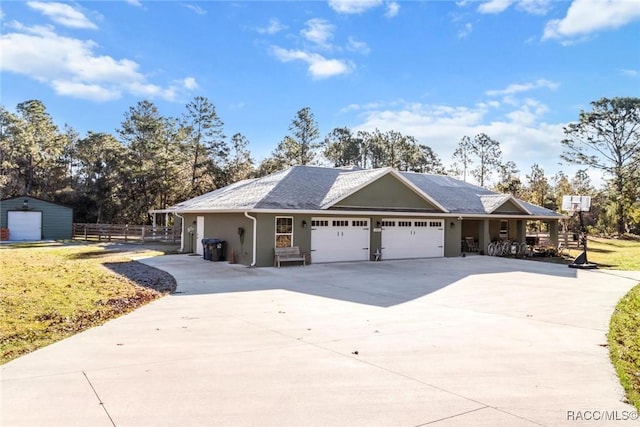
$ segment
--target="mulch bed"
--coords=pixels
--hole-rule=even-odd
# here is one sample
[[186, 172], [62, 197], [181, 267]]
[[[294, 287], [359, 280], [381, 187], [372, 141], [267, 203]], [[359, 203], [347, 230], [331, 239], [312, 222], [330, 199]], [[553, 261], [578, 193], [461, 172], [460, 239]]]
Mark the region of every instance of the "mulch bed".
[[175, 278], [166, 272], [136, 261], [122, 262], [105, 263], [104, 266], [116, 273], [127, 278], [133, 282], [143, 287], [151, 289], [163, 293], [170, 293], [175, 292], [177, 285]]

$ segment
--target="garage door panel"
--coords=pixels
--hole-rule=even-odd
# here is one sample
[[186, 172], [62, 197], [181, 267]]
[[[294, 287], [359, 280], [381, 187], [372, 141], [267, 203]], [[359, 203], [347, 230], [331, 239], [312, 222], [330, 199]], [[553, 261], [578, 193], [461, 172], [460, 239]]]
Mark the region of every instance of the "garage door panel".
[[312, 218], [311, 241], [311, 256], [312, 262], [329, 262], [369, 260], [369, 219], [365, 218], [338, 218], [316, 217]]
[[413, 219], [409, 218], [393, 219], [388, 218], [382, 220], [382, 255], [384, 259], [426, 258], [433, 257], [440, 257], [444, 256], [444, 221], [440, 219]]
[[41, 240], [42, 236], [42, 212], [24, 211], [9, 211], [7, 214], [7, 223], [10, 235], [9, 236], [10, 240], [23, 241], [28, 241]]

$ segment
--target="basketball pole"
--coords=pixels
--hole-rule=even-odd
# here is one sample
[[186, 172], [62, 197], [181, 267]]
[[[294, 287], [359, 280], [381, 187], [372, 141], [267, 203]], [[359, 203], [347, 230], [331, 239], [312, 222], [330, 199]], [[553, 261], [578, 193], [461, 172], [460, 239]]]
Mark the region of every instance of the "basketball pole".
[[580, 242], [583, 248], [583, 252], [577, 257], [576, 256], [575, 260], [567, 266], [571, 268], [588, 269], [593, 269], [597, 268], [597, 264], [590, 263], [588, 262], [587, 251], [587, 233], [586, 228], [584, 224], [582, 213], [582, 209], [578, 209], [579, 220], [580, 226]]

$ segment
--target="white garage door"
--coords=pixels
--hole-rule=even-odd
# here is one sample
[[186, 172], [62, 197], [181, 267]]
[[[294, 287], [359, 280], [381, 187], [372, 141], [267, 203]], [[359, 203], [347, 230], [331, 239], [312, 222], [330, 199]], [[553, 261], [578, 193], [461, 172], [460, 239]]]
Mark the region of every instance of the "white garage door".
[[382, 259], [424, 258], [444, 256], [444, 220], [440, 219], [435, 219], [387, 218], [382, 220]]
[[370, 240], [369, 223], [369, 218], [346, 218], [312, 217], [311, 240], [311, 260], [316, 263], [323, 262], [354, 261], [369, 260], [369, 244]]
[[8, 225], [10, 236], [9, 235], [10, 240], [25, 241], [34, 241], [41, 240], [42, 236], [42, 212], [16, 211], [8, 211]]

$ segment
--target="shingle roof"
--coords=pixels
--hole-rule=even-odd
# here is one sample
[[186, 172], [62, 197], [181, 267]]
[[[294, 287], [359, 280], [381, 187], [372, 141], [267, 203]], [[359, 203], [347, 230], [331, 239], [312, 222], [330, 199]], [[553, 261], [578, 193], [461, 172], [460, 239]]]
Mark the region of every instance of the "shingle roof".
[[545, 208], [533, 205], [507, 195], [494, 192], [447, 176], [395, 171], [389, 168], [377, 169], [361, 169], [329, 168], [310, 166], [296, 166], [264, 177], [242, 181], [186, 201], [171, 207], [178, 212], [201, 211], [249, 210], [326, 210], [339, 201], [386, 174], [391, 173], [413, 186], [425, 199], [430, 200], [441, 206], [444, 212], [459, 214], [490, 214], [506, 202], [512, 200], [524, 209], [523, 215], [558, 217], [562, 215]]

